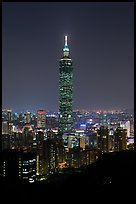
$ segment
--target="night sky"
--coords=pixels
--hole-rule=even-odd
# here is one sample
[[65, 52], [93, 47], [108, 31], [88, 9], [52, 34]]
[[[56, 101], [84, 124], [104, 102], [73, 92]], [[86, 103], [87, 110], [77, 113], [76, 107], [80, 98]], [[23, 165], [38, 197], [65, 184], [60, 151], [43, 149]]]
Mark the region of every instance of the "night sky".
[[74, 62], [73, 79], [73, 109], [114, 109], [133, 108], [134, 104], [134, 2], [113, 3], [109, 2], [105, 3], [95, 2], [86, 3], [81, 2], [77, 3], [69, 2], [70, 3], [60, 2], [56, 3], [36, 2], [22, 3], [18, 2], [6, 3], [2, 3], [2, 107], [11, 109], [18, 112], [27, 110], [34, 111], [38, 109], [42, 109], [54, 111], [58, 111], [59, 107], [59, 60], [63, 55], [64, 35], [68, 35], [68, 42], [70, 50], [70, 55]]

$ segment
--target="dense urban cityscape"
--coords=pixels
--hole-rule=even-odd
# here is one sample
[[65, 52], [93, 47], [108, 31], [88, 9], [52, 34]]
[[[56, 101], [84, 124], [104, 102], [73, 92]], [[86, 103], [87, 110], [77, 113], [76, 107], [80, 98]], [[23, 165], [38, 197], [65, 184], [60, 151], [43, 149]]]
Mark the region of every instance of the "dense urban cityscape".
[[3, 168], [3, 179], [14, 183], [18, 182], [27, 183], [32, 183], [38, 181], [48, 180], [49, 174], [61, 173], [72, 168], [78, 169], [80, 167], [94, 163], [102, 154], [107, 153], [119, 152], [125, 150], [134, 150], [134, 117], [133, 110], [122, 110], [100, 111], [102, 110], [92, 111], [78, 110], [72, 111], [72, 87], [72, 69], [73, 71], [72, 62], [69, 56], [69, 50], [67, 42], [67, 35], [65, 38], [63, 53], [63, 57], [60, 61], [60, 70], [59, 93], [60, 98], [59, 101], [60, 107], [59, 112], [54, 113], [39, 109], [36, 113], [32, 113], [29, 111], [22, 113], [15, 113], [11, 110], [5, 109], [2, 110], [2, 132]]
[[[2, 169], [3, 183], [19, 184], [36, 183], [52, 183], [59, 186], [59, 179], [55, 184], [56, 180], [53, 176], [54, 174], [58, 178], [64, 174], [68, 175], [74, 172], [82, 172], [82, 167], [91, 165], [96, 162], [101, 155], [118, 153], [123, 151], [132, 152], [134, 149], [134, 116], [132, 111], [126, 110], [122, 110], [118, 111], [114, 110], [110, 111], [93, 111], [91, 112], [83, 110], [79, 110], [73, 111], [73, 117], [74, 123], [73, 132], [61, 134], [58, 133], [59, 123], [59, 113], [46, 113], [45, 110], [38, 110], [37, 113], [31, 113], [27, 111], [24, 113], [12, 113], [12, 110], [3, 109], [2, 114], [2, 162], [3, 160]], [[65, 179], [66, 178], [62, 178], [64, 183]], [[130, 170], [131, 166], [129, 166]], [[130, 175], [129, 178], [131, 180]]]
[[[57, 111], [50, 110], [40, 106], [34, 111], [28, 109], [16, 112], [12, 106], [7, 107], [3, 102], [2, 107], [2, 133], [1, 137], [2, 151], [1, 179], [3, 200], [7, 201], [8, 197], [13, 198], [13, 202], [18, 201], [18, 198], [21, 198], [23, 203], [37, 203], [40, 199], [58, 197], [64, 196], [66, 201], [72, 194], [76, 202], [78, 196], [88, 200], [90, 195], [96, 199], [98, 195], [101, 198], [113, 197], [116, 201], [116, 196], [126, 197], [119, 192], [129, 193], [128, 198], [133, 191], [134, 163], [134, 111], [133, 106], [124, 108], [104, 109], [105, 108], [88, 109], [74, 108], [74, 81], [76, 77], [74, 75], [75, 63], [69, 44], [69, 36], [64, 35], [64, 43], [62, 51], [62, 55], [58, 61], [58, 101], [59, 107]], [[44, 89], [40, 83], [34, 81], [40, 88], [38, 92], [44, 93]], [[101, 108], [101, 96], [97, 102]], [[25, 93], [23, 97], [27, 100]], [[100, 86], [96, 81], [96, 86]], [[19, 102], [15, 98], [16, 104]], [[113, 102], [113, 107], [117, 106]], [[33, 96], [31, 91], [29, 95]], [[86, 101], [88, 99], [81, 97]], [[45, 83], [48, 89], [48, 84]], [[90, 91], [89, 95], [93, 94]], [[8, 103], [10, 103], [10, 96]], [[82, 87], [82, 81], [80, 83]], [[119, 99], [115, 97], [117, 101]]]

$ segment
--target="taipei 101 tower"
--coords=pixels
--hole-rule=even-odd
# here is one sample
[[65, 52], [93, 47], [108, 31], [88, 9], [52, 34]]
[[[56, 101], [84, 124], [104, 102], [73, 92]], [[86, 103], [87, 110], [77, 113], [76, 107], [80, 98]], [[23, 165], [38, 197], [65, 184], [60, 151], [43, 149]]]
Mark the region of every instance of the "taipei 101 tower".
[[69, 55], [69, 49], [67, 40], [67, 36], [65, 36], [64, 46], [63, 51], [63, 57], [60, 59], [59, 64], [59, 132], [64, 133], [68, 133], [72, 132], [73, 126], [73, 118], [72, 114], [73, 110], [72, 107], [73, 99], [72, 101], [73, 85], [73, 64], [72, 60]]

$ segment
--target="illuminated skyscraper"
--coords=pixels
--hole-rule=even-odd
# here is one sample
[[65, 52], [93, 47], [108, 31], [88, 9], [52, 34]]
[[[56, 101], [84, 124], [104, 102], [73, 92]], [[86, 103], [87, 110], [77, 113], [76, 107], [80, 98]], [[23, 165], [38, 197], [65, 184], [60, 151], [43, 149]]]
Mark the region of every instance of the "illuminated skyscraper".
[[130, 137], [130, 121], [125, 122], [127, 121], [123, 122], [125, 121], [120, 121], [120, 127], [124, 128], [122, 129], [127, 129], [127, 137]]
[[12, 111], [13, 110], [6, 109], [2, 109], [2, 121], [6, 121], [11, 122], [11, 119], [12, 115], [11, 117]]
[[37, 113], [37, 128], [45, 129], [46, 121], [46, 114], [44, 110], [38, 110]]
[[31, 121], [31, 113], [28, 111], [24, 113], [24, 122], [26, 123], [30, 123]]
[[114, 135], [114, 139], [115, 137], [114, 142], [114, 151], [119, 151], [126, 150], [127, 144], [127, 129], [123, 129], [122, 127], [119, 127], [115, 130]]
[[63, 57], [59, 62], [59, 113], [60, 111], [59, 118], [59, 132], [72, 132], [73, 122], [72, 111], [73, 113], [72, 107], [72, 103], [73, 83], [73, 64], [72, 60], [69, 56], [69, 48], [67, 42], [67, 36], [65, 36], [65, 41], [63, 51]]
[[31, 183], [35, 182], [36, 178], [36, 154], [31, 152], [23, 152], [22, 150], [10, 149], [11, 150], [3, 150], [2, 153], [2, 175], [3, 181], [8, 181], [8, 182], [13, 184], [26, 183]]
[[12, 110], [6, 109], [2, 109], [2, 133], [5, 134], [9, 134], [10, 136], [11, 132], [11, 131], [13, 123], [11, 122], [12, 120]]
[[100, 129], [97, 130], [98, 135], [97, 133], [98, 141], [98, 150], [103, 153], [108, 152], [109, 152], [109, 130], [107, 126], [101, 126]]

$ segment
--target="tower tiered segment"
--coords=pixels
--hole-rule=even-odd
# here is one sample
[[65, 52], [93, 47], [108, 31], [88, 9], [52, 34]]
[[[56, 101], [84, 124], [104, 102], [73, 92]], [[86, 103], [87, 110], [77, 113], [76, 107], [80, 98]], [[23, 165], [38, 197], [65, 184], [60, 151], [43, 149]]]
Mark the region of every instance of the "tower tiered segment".
[[73, 128], [73, 115], [72, 117], [73, 110], [72, 105], [73, 101], [72, 97], [73, 93], [73, 62], [71, 58], [69, 56], [69, 49], [67, 41], [67, 36], [65, 36], [65, 41], [63, 51], [63, 57], [59, 62], [59, 114], [59, 132], [63, 132], [61, 133], [67, 132], [71, 132]]

